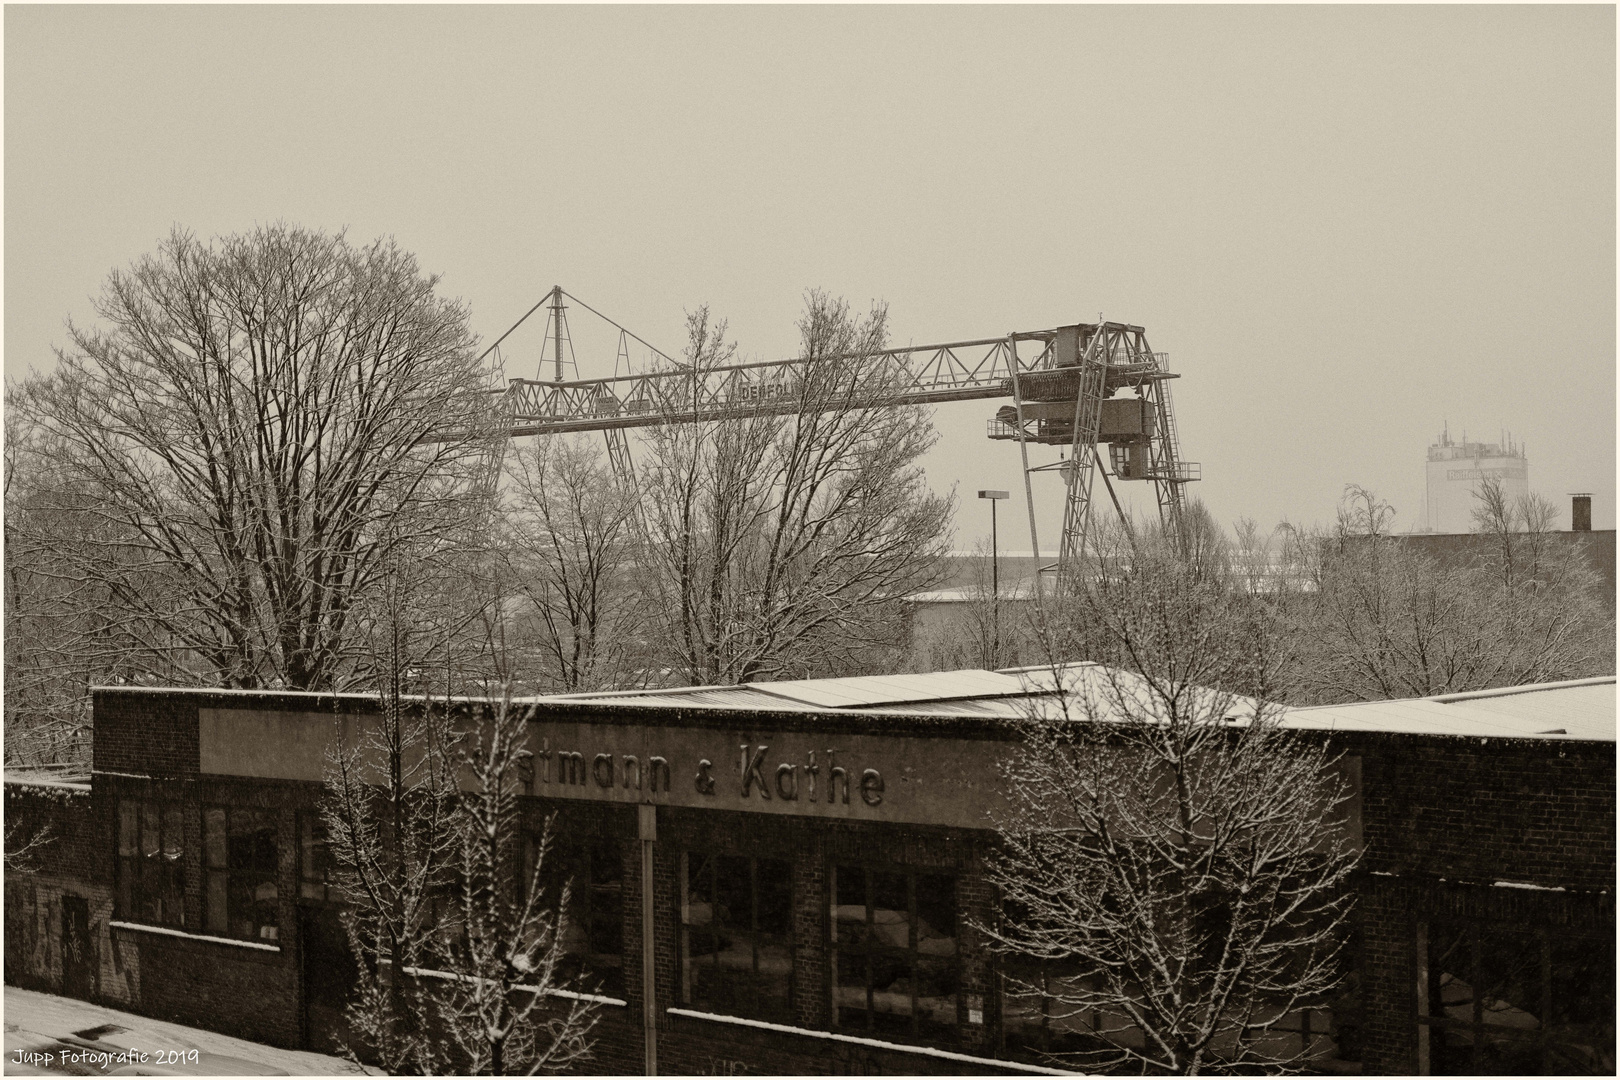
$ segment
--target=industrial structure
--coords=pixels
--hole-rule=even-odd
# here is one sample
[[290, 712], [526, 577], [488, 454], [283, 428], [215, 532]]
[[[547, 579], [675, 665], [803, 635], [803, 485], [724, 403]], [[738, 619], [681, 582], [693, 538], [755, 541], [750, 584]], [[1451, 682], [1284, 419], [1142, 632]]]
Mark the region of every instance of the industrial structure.
[[[1100, 475], [1118, 513], [1124, 517], [1112, 480], [1151, 482], [1155, 487], [1161, 523], [1175, 536], [1182, 530], [1183, 484], [1201, 478], [1198, 465], [1182, 461], [1168, 380], [1167, 355], [1151, 351], [1143, 327], [1099, 320], [970, 340], [887, 349], [859, 359], [877, 364], [884, 405], [932, 404], [969, 399], [1012, 398], [989, 422], [989, 438], [1018, 441], [1022, 461], [1032, 552], [1040, 553], [1034, 510], [1033, 478], [1036, 473], [1058, 472], [1067, 487], [1057, 561], [1042, 568], [1061, 577], [1083, 556], [1090, 528], [1095, 479]], [[548, 313], [539, 367], [544, 372], [549, 347], [551, 379], [511, 379], [503, 397], [512, 436], [599, 430], [607, 435], [610, 461], [622, 477], [633, 469], [625, 430], [668, 423], [705, 421], [760, 413], [790, 413], [801, 407], [795, 385], [809, 359], [799, 358], [718, 366], [699, 370], [672, 358], [556, 286], [485, 351], [499, 358], [501, 346], [520, 325], [543, 308]], [[565, 298], [618, 329], [620, 345], [613, 377], [564, 380], [564, 344], [570, 348]], [[646, 371], [628, 372], [631, 340], [651, 351]], [[1031, 463], [1030, 445], [1059, 447], [1059, 460]], [[1099, 444], [1108, 445], [1106, 462]]]
[[1447, 429], [1428, 449], [1426, 468], [1426, 511], [1423, 531], [1431, 533], [1464, 533], [1472, 531], [1473, 513], [1477, 505], [1476, 495], [1482, 480], [1497, 479], [1510, 504], [1528, 495], [1528, 463], [1522, 444], [1515, 444], [1510, 435], [1505, 435], [1501, 444], [1469, 441], [1465, 432], [1461, 442], [1453, 442]]

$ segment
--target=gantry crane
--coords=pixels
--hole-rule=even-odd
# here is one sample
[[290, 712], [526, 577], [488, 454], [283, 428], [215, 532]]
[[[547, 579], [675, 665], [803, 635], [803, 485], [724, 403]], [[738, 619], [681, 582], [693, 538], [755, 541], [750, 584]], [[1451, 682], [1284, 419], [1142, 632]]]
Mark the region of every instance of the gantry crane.
[[[1118, 513], [1125, 518], [1111, 480], [1151, 482], [1155, 486], [1161, 523], [1174, 537], [1182, 535], [1183, 485], [1200, 478], [1198, 465], [1182, 461], [1170, 392], [1166, 354], [1152, 352], [1142, 327], [1107, 321], [1099, 321], [978, 339], [882, 350], [869, 359], [888, 366], [889, 404], [926, 404], [975, 399], [1011, 398], [987, 424], [990, 439], [1018, 441], [1023, 468], [1032, 553], [1040, 558], [1033, 499], [1034, 474], [1057, 471], [1066, 485], [1065, 509], [1056, 562], [1041, 568], [1063, 581], [1087, 548], [1095, 479], [1100, 474]], [[759, 413], [787, 413], [798, 407], [793, 385], [804, 359], [740, 363], [694, 372], [556, 286], [484, 353], [499, 355], [500, 344], [535, 312], [548, 307], [546, 342], [552, 349], [552, 380], [511, 378], [502, 399], [512, 437], [598, 429], [607, 435], [610, 461], [621, 477], [633, 470], [625, 432], [631, 428]], [[647, 370], [591, 379], [564, 379], [563, 344], [568, 341], [565, 298], [603, 319], [619, 331], [618, 368], [627, 368], [631, 339], [653, 354]], [[1031, 465], [1031, 444], [1060, 446], [1059, 461]]]

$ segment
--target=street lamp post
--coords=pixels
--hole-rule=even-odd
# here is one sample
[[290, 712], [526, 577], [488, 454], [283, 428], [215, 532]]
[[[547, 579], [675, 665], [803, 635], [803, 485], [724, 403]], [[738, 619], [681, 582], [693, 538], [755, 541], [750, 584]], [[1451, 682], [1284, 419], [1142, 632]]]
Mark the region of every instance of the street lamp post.
[[1008, 491], [982, 489], [977, 492], [978, 498], [990, 500], [992, 512], [992, 597], [993, 631], [992, 657], [993, 661], [999, 661], [999, 558], [996, 515], [996, 503], [1009, 497]]

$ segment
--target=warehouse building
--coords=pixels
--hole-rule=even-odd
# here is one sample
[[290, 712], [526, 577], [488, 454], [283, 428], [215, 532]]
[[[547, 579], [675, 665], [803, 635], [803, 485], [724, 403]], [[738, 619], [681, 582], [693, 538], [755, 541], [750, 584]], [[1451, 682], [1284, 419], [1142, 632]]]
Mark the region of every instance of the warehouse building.
[[[998, 961], [973, 929], [996, 910], [983, 870], [997, 839], [991, 824], [1002, 796], [998, 764], [1013, 750], [1008, 722], [1052, 690], [1051, 673], [971, 671], [547, 698], [537, 701], [530, 739], [537, 756], [524, 807], [532, 831], [555, 811], [575, 897], [569, 945], [603, 1004], [593, 1071], [639, 1073], [1035, 1073], [1052, 1071], [1041, 1050], [1066, 1046], [1074, 1024], [1001, 994]], [[1321, 1073], [1614, 1072], [1615, 685], [1613, 677], [1449, 697], [1294, 710], [1286, 723], [1331, 739], [1357, 789], [1350, 826], [1363, 850], [1350, 980], [1333, 1007], [1289, 1017], [1282, 1035], [1309, 1049]], [[54, 831], [35, 873], [10, 876], [5, 895], [6, 980], [288, 1047], [330, 1048], [339, 1037], [347, 961], [321, 856], [318, 805], [324, 748], [333, 734], [378, 712], [369, 696], [112, 687], [95, 690], [95, 772], [83, 777], [7, 773], [7, 819]], [[1064, 676], [1078, 686], [1099, 671], [1076, 664]]]

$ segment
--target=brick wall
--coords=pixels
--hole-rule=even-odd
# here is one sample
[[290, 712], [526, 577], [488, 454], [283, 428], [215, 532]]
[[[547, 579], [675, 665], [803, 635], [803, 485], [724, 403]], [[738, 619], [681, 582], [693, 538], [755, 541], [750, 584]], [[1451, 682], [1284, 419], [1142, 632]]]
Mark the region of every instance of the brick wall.
[[1614, 927], [1615, 827], [1615, 749], [1613, 744], [1415, 737], [1400, 739], [1352, 739], [1353, 752], [1362, 755], [1364, 836], [1368, 842], [1357, 893], [1363, 1072], [1408, 1075], [1418, 1069], [1417, 980], [1417, 926], [1420, 921], [1457, 916], [1524, 928], [1567, 927], [1612, 936]]
[[7, 873], [4, 892], [5, 982], [55, 993], [62, 992], [63, 969], [62, 946], [63, 897], [84, 897], [89, 903], [91, 924], [91, 993], [114, 1002], [127, 1000], [126, 973], [118, 968], [104, 930], [111, 907], [109, 834], [105, 831], [101, 806], [89, 791], [78, 788], [8, 782], [5, 786], [7, 827], [17, 831], [19, 843], [43, 834], [47, 842], [30, 855], [30, 871]]
[[1592, 889], [1612, 887], [1615, 877], [1615, 745], [1599, 743], [1421, 737], [1357, 739], [1351, 751], [1362, 757], [1364, 837], [1368, 846], [1364, 869], [1407, 876], [1422, 875], [1492, 882], [1502, 880], [1559, 888]]
[[160, 777], [196, 777], [199, 766], [198, 717], [199, 695], [167, 695], [99, 689], [93, 693], [94, 709], [93, 761], [98, 772]]

